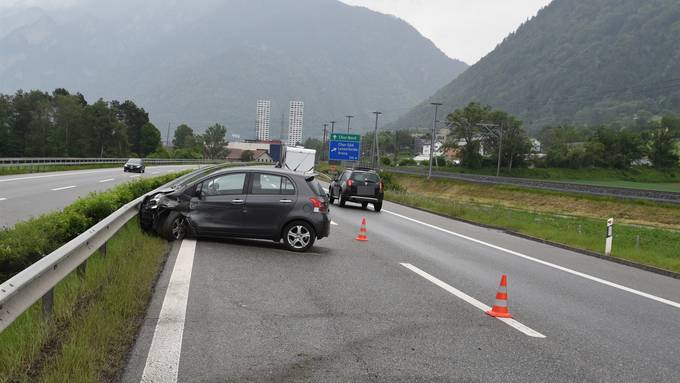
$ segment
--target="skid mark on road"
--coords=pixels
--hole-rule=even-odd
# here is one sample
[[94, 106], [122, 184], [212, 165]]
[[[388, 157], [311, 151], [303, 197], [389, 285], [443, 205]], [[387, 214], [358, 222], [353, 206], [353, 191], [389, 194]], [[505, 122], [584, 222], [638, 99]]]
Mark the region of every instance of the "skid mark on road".
[[[491, 307], [455, 288], [442, 281], [411, 264], [405, 263], [401, 263], [401, 265], [410, 270], [457, 297], [484, 312], [491, 310]], [[511, 318], [496, 318], [528, 336], [536, 338], [545, 338], [546, 336]]]
[[177, 382], [184, 326], [196, 244], [196, 240], [183, 240], [172, 272], [163, 303], [156, 326], [143, 373], [141, 382]]
[[680, 303], [637, 290], [587, 274], [574, 270], [555, 264], [498, 246], [461, 234], [433, 225], [390, 211], [382, 210], [386, 213], [430, 228], [497, 250], [504, 252], [511, 255], [544, 265], [545, 266], [558, 270], [611, 287], [662, 303], [676, 308], [680, 308]]

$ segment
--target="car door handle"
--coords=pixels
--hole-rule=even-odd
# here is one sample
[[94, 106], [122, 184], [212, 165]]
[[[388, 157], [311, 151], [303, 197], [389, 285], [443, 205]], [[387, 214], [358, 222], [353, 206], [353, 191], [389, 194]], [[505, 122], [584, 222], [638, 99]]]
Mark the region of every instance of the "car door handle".
[[293, 201], [289, 199], [282, 199], [278, 202], [283, 203], [292, 203]]
[[240, 199], [235, 199], [231, 201], [232, 204], [239, 205], [244, 204], [244, 200]]

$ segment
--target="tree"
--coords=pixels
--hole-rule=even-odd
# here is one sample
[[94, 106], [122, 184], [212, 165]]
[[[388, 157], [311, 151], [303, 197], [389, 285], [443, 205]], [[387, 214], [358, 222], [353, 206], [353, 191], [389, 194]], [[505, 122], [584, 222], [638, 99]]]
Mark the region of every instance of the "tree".
[[192, 148], [196, 146], [196, 141], [193, 130], [192, 128], [185, 124], [182, 124], [176, 128], [174, 134], [173, 145], [175, 149], [183, 149]]
[[161, 132], [150, 122], [143, 125], [140, 133], [139, 150], [138, 154], [143, 157], [145, 157], [149, 154], [154, 152], [162, 146], [161, 139]]
[[250, 150], [244, 150], [241, 155], [240, 160], [244, 162], [251, 162], [254, 158], [254, 152]]
[[477, 102], [472, 102], [462, 109], [457, 110], [447, 116], [447, 124], [453, 128], [451, 136], [452, 140], [448, 140], [443, 147], [448, 148], [459, 148], [458, 141], [463, 143], [460, 148], [462, 151], [462, 165], [471, 168], [477, 168], [481, 166], [480, 142], [480, 129], [479, 124], [487, 121], [491, 111], [490, 106], [483, 106]]
[[226, 129], [223, 125], [215, 124], [208, 128], [206, 132], [202, 136], [202, 140], [205, 157], [209, 159], [215, 159], [224, 155], [225, 147], [228, 143], [225, 139], [226, 133]]
[[148, 113], [143, 108], [139, 108], [134, 102], [128, 100], [120, 104], [119, 102], [115, 101], [111, 103], [112, 109], [115, 110], [118, 120], [126, 126], [128, 136], [131, 150], [135, 153], [141, 153], [145, 151], [142, 148], [142, 130], [145, 124], [149, 123]]
[[678, 166], [678, 155], [675, 151], [675, 141], [680, 135], [680, 119], [667, 116], [661, 119], [661, 121], [652, 124], [651, 131], [646, 134], [648, 141], [646, 152], [654, 167], [659, 168], [668, 168]]

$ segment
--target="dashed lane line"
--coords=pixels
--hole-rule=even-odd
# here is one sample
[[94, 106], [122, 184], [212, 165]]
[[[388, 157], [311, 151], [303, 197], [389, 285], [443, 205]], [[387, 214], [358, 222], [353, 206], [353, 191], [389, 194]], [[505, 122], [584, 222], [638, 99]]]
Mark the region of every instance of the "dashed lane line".
[[461, 234], [433, 225], [387, 210], [383, 210], [384, 213], [390, 214], [408, 221], [422, 225], [475, 243], [530, 261], [558, 270], [614, 288], [624, 291], [680, 309], [680, 303], [631, 288], [597, 277], [562, 266], [555, 264], [489, 243]]
[[104, 183], [116, 180], [113, 178], [111, 178], [109, 179], [100, 180], [99, 183]]
[[60, 191], [74, 188], [78, 187], [75, 185], [70, 185], [72, 186], [68, 186], [57, 188], [50, 189], [53, 191]]
[[137, 175], [131, 175], [128, 177], [133, 178], [137, 178], [142, 176], [139, 174]]
[[6, 198], [0, 198], [0, 201], [4, 201], [8, 199]]
[[[484, 312], [491, 310], [491, 307], [457, 289], [442, 281], [413, 265], [408, 263], [401, 263], [401, 265], [417, 274], [450, 293]], [[546, 336], [536, 331], [516, 320], [511, 318], [495, 318], [523, 333], [528, 336], [536, 338], [545, 338]]]
[[336, 221], [331, 221], [331, 225], [338, 226], [339, 226], [338, 223], [334, 222]]

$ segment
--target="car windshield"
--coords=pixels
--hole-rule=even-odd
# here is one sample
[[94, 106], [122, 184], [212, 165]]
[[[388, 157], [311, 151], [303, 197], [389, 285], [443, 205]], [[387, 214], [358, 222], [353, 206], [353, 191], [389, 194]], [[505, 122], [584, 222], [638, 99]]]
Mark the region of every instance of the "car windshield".
[[376, 183], [380, 182], [380, 179], [377, 174], [373, 173], [365, 172], [354, 172], [350, 178], [354, 181], [361, 182], [365, 182]]
[[138, 165], [142, 163], [142, 160], [140, 159], [130, 159], [127, 161], [127, 165], [128, 164]]

